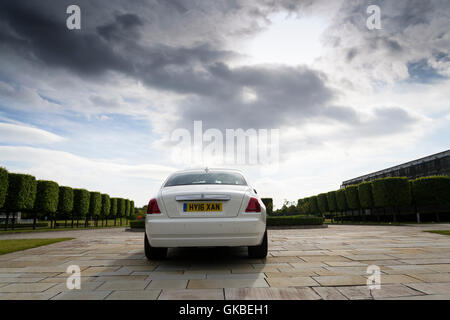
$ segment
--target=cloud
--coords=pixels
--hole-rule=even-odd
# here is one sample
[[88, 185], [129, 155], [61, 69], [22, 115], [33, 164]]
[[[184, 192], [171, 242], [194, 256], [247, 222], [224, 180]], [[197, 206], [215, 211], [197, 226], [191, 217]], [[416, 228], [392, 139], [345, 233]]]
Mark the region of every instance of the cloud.
[[0, 142], [2, 143], [15, 144], [13, 143], [31, 145], [36, 144], [50, 144], [63, 141], [65, 139], [60, 136], [50, 132], [37, 128], [29, 127], [29, 126], [7, 123], [0, 122]]
[[35, 175], [37, 179], [48, 179], [56, 181], [60, 184], [78, 188], [86, 188], [92, 191], [97, 190], [115, 196], [127, 197], [136, 200], [138, 207], [146, 204], [152, 195], [156, 193], [165, 178], [174, 171], [173, 167], [150, 164], [129, 165], [116, 163], [113, 159], [106, 160], [85, 158], [66, 152], [33, 147], [15, 146], [0, 146], [0, 161], [14, 166], [14, 170]]

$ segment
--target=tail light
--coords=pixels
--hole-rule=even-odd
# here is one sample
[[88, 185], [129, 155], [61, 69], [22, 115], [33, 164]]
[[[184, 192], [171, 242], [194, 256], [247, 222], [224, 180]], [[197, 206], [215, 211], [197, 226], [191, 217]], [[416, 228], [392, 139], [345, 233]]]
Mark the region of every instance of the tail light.
[[148, 205], [147, 212], [147, 214], [157, 214], [161, 213], [156, 199], [151, 199]]
[[261, 207], [257, 198], [251, 197], [250, 200], [246, 209], [246, 212], [261, 212]]

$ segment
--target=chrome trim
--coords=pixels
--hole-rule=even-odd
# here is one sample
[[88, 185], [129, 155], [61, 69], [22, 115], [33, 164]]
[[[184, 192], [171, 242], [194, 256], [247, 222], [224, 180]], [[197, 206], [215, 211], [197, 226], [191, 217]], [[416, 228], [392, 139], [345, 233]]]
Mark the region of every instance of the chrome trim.
[[179, 195], [175, 196], [175, 200], [178, 201], [194, 201], [211, 200], [215, 200], [226, 201], [231, 200], [231, 196], [227, 194], [193, 194], [189, 195]]

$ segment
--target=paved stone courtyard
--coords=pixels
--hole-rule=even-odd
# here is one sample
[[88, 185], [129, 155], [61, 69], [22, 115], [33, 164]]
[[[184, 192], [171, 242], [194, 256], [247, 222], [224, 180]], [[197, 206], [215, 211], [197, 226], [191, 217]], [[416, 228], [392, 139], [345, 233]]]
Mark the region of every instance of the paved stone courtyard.
[[[297, 300], [322, 299], [450, 299], [450, 237], [421, 231], [433, 229], [450, 229], [450, 224], [420, 226], [343, 226], [333, 225], [323, 229], [301, 229], [269, 230], [269, 255], [266, 260], [248, 259], [244, 248], [170, 249], [168, 260], [148, 262], [144, 256], [143, 247], [144, 232], [131, 232], [124, 229], [109, 229], [0, 235], [0, 239], [29, 238], [73, 237], [77, 239], [0, 256], [0, 300], [9, 299], [231, 299], [293, 299]], [[68, 290], [66, 286], [68, 265], [80, 265], [82, 278], [80, 290]], [[366, 289], [367, 265], [378, 265], [381, 270], [381, 289], [375, 290]]]

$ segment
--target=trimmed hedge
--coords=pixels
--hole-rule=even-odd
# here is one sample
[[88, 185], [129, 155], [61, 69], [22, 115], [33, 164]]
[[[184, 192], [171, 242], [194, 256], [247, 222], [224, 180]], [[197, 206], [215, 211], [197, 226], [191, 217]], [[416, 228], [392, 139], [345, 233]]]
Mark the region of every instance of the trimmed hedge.
[[118, 202], [117, 200], [119, 199], [115, 198], [111, 198], [110, 201], [110, 216], [115, 218], [117, 214], [117, 206]]
[[100, 215], [103, 218], [107, 217], [110, 215], [111, 205], [111, 201], [110, 196], [106, 194], [103, 194], [101, 195], [102, 203]]
[[145, 219], [140, 220], [130, 221], [130, 228], [145, 228]]
[[325, 214], [325, 213], [329, 212], [328, 205], [327, 195], [324, 193], [322, 193], [317, 196], [318, 206], [319, 211], [321, 214]]
[[28, 211], [33, 209], [37, 191], [37, 183], [35, 177], [30, 175], [24, 174], [8, 173], [8, 190], [5, 204], [5, 208], [10, 211], [16, 212], [19, 211]]
[[308, 197], [310, 212], [311, 214], [315, 215], [319, 213], [318, 202], [317, 196], [313, 196], [309, 198]]
[[130, 216], [134, 215], [135, 213], [135, 208], [134, 201], [130, 201]]
[[74, 193], [72, 188], [65, 186], [61, 186], [60, 185], [59, 190], [58, 212], [60, 216], [65, 218], [69, 216], [73, 209], [74, 203]]
[[37, 190], [36, 199], [34, 207], [35, 212], [38, 213], [52, 214], [56, 213], [58, 208], [59, 196], [59, 187], [56, 182], [43, 180], [39, 180], [37, 183]]
[[100, 215], [102, 207], [102, 197], [100, 192], [90, 192], [89, 211], [89, 215], [92, 217], [96, 217]]
[[90, 192], [84, 189], [74, 189], [74, 202], [73, 213], [73, 217], [78, 219], [83, 218], [87, 217], [85, 216], [89, 213], [90, 197]]
[[267, 226], [277, 226], [298, 225], [322, 225], [323, 223], [323, 218], [315, 216], [305, 215], [297, 215], [295, 216], [268, 216], [267, 219]]
[[348, 208], [348, 206], [346, 198], [346, 194], [345, 189], [340, 189], [335, 192], [336, 197], [337, 209], [342, 212], [347, 210]]
[[130, 212], [130, 201], [129, 199], [125, 199], [125, 212], [124, 216], [126, 217], [129, 216]]
[[336, 191], [331, 191], [327, 193], [327, 199], [329, 212], [334, 212], [338, 211], [338, 209], [336, 199]]
[[372, 190], [374, 203], [375, 207], [392, 207], [407, 206], [411, 204], [412, 200], [411, 190], [409, 181], [407, 178], [397, 177], [391, 177], [387, 178], [376, 179], [372, 181]]
[[361, 205], [360, 204], [358, 192], [358, 186], [356, 185], [352, 185], [345, 188], [345, 194], [347, 202], [348, 208], [352, 210], [355, 210], [360, 209]]
[[8, 174], [7, 170], [1, 167], [0, 168], [0, 208], [2, 208], [5, 203], [7, 193], [8, 185]]
[[359, 201], [361, 208], [366, 209], [370, 209], [374, 207], [374, 202], [372, 192], [372, 183], [370, 182], [363, 182], [358, 185], [358, 193]]
[[117, 201], [117, 212], [116, 216], [119, 217], [119, 218], [124, 216], [125, 214], [125, 199], [122, 198], [118, 198]]
[[266, 207], [266, 214], [268, 215], [272, 215], [273, 213], [273, 199], [271, 198], [261, 198], [262, 201]]
[[437, 205], [446, 205], [450, 204], [450, 177], [444, 176], [437, 176], [435, 177], [425, 177], [416, 179], [412, 181], [412, 191], [414, 199], [416, 205], [420, 206]]

